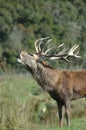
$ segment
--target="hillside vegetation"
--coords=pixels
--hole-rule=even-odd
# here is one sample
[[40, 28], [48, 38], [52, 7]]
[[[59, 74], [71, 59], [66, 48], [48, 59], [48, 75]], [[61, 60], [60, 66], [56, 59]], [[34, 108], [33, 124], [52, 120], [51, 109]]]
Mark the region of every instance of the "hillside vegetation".
[[[79, 67], [85, 68], [86, 66], [86, 1], [84, 0], [14, 0], [0, 0], [0, 64], [1, 68], [0, 71], [5, 71], [11, 69], [19, 68], [16, 59], [18, 55], [18, 52], [22, 49], [24, 49], [28, 51], [34, 52], [34, 42], [37, 38], [44, 37], [48, 36], [52, 38], [54, 43], [58, 45], [63, 42], [65, 43], [67, 47], [73, 46], [75, 44], [79, 44], [80, 46], [80, 54], [83, 58], [81, 60], [77, 60], [77, 65], [79, 65]], [[56, 65], [64, 67], [65, 63], [57, 63]], [[73, 60], [76, 61], [76, 59]]]

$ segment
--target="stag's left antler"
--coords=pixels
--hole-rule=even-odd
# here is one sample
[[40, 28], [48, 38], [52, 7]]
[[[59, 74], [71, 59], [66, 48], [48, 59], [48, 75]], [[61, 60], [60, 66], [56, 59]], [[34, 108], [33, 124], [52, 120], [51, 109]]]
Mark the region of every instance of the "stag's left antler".
[[46, 44], [50, 43], [52, 39], [51, 39], [49, 37], [43, 38], [42, 38], [35, 41], [35, 48], [37, 53], [40, 57], [41, 61], [43, 59], [52, 59], [50, 60], [60, 59], [64, 60], [68, 62], [73, 62], [68, 59], [69, 57], [73, 57], [80, 58], [80, 56], [78, 56], [79, 51], [76, 51], [77, 48], [78, 50], [79, 45], [74, 45], [71, 49], [67, 48], [62, 49], [59, 53], [58, 49], [64, 46], [64, 43], [63, 43], [57, 47], [55, 46], [54, 46], [50, 48], [45, 51], [44, 51]]
[[[49, 38], [50, 37], [42, 38], [35, 41], [35, 49], [36, 49], [36, 51], [38, 54], [42, 54], [44, 49], [44, 48], [46, 44], [49, 43], [52, 39]], [[47, 42], [44, 41], [48, 39], [48, 41]], [[46, 44], [45, 44], [46, 43]]]

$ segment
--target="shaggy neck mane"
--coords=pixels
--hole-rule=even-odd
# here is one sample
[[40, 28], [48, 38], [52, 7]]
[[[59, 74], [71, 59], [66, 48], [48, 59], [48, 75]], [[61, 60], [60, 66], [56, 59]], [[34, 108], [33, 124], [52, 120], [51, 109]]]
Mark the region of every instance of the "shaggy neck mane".
[[54, 68], [49, 66], [46, 62], [42, 61], [41, 63], [37, 63], [37, 67], [34, 72], [34, 69], [32, 74], [34, 78], [38, 83], [45, 91], [49, 91], [53, 90], [53, 86], [54, 88], [56, 81], [57, 83], [57, 79], [55, 78], [56, 76], [55, 77], [51, 77], [54, 75], [52, 74], [57, 75], [58, 78], [57, 72]]

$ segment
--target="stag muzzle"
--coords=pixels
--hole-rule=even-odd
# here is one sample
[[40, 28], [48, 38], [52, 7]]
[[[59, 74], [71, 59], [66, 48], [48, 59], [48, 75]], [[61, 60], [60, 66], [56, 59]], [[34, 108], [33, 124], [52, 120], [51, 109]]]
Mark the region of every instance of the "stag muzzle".
[[26, 52], [22, 51], [19, 53], [19, 58], [17, 60], [18, 62], [24, 64], [23, 60], [23, 56], [24, 58], [25, 54], [28, 54]]

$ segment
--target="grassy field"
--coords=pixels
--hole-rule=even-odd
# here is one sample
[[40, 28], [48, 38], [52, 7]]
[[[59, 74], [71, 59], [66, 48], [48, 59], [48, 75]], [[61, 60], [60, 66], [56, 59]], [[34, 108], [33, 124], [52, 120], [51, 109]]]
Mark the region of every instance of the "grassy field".
[[[12, 74], [6, 75], [7, 74], [0, 76], [0, 130], [59, 130], [58, 123], [58, 112], [56, 104], [56, 102], [50, 98], [50, 96], [39, 87], [36, 82], [32, 79], [30, 75], [26, 74]], [[82, 100], [78, 100], [71, 103], [71, 126], [70, 128], [66, 127], [66, 124], [64, 119], [64, 127], [60, 129], [63, 130], [86, 130], [86, 103], [85, 99], [80, 99]]]

